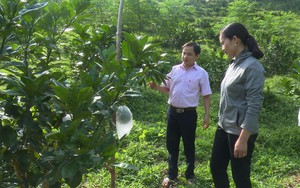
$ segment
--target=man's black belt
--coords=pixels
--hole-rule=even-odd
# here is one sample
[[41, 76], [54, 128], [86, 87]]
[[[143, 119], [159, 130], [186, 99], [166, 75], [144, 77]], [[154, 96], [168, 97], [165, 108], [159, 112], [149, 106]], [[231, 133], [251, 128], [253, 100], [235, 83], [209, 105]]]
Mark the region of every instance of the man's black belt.
[[196, 107], [192, 107], [182, 108], [175, 107], [171, 105], [169, 105], [171, 110], [176, 111], [176, 113], [184, 113], [186, 111], [192, 111], [196, 110]]

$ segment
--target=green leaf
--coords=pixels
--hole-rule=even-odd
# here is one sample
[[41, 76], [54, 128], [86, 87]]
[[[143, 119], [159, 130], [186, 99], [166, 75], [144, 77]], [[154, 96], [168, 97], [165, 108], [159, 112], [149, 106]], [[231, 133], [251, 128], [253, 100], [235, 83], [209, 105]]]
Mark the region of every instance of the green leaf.
[[56, 2], [52, 1], [50, 3], [49, 1], [48, 7], [47, 5], [46, 9], [50, 14], [51, 15], [56, 16], [56, 18], [59, 14], [59, 10], [60, 12], [59, 6]]
[[149, 48], [151, 45], [152, 44], [147, 44], [148, 40], [148, 36], [144, 35], [146, 36], [139, 37], [138, 40], [140, 49], [144, 50]]
[[82, 180], [82, 173], [80, 171], [76, 171], [78, 172], [72, 177], [66, 179], [66, 183], [71, 187], [78, 187], [80, 184]]
[[122, 43], [122, 53], [124, 57], [125, 58], [129, 59], [133, 59], [134, 56], [130, 49], [129, 43], [125, 41], [125, 42]]
[[77, 133], [76, 137], [78, 142], [83, 146], [85, 147], [83, 148], [89, 147], [92, 143], [92, 142], [91, 138], [86, 135], [81, 133]]
[[52, 79], [52, 83], [53, 82], [55, 86], [65, 87], [66, 89], [66, 86], [54, 79]]
[[123, 96], [132, 97], [141, 97], [142, 96], [141, 92], [138, 91], [128, 90], [125, 92], [124, 92]]
[[111, 133], [107, 133], [104, 138], [101, 139], [101, 141], [95, 148], [96, 153], [101, 154], [101, 156], [102, 156], [107, 159], [114, 155], [117, 151], [117, 145], [116, 140], [113, 134]]
[[123, 53], [129, 55], [127, 58], [129, 57], [133, 57], [135, 60], [135, 58], [139, 53], [140, 49], [140, 45], [136, 37], [135, 36], [125, 32], [124, 34], [126, 41], [127, 42], [123, 45], [122, 43], [122, 48], [125, 47], [126, 52], [122, 50]]
[[68, 101], [70, 96], [70, 92], [69, 92], [68, 88], [67, 88], [63, 86], [52, 86], [52, 87], [54, 90], [55, 95], [57, 95], [57, 96], [61, 101], [66, 102]]
[[63, 161], [66, 157], [66, 152], [62, 150], [57, 150], [59, 151], [54, 151], [55, 159], [57, 161]]
[[56, 160], [54, 156], [47, 156], [43, 157], [41, 161], [47, 163], [47, 162], [51, 162]]
[[81, 13], [89, 7], [91, 3], [90, 0], [70, 0], [70, 4], [72, 5], [73, 9], [75, 9], [77, 14], [80, 14]]
[[20, 150], [15, 153], [16, 161], [17, 159], [20, 169], [20, 170], [25, 171], [27, 171], [29, 167], [31, 162], [30, 161], [30, 155], [28, 150], [22, 149], [24, 150]]
[[25, 14], [29, 13], [29, 12], [38, 10], [45, 7], [46, 5], [47, 7], [48, 2], [44, 2], [42, 3], [38, 3], [31, 6], [29, 8], [23, 9], [20, 11], [19, 10], [19, 14], [18, 12], [19, 16], [23, 16]]
[[68, 137], [73, 135], [77, 133], [76, 132], [77, 128], [81, 125], [81, 119], [77, 119], [73, 121], [69, 124], [69, 125], [66, 130], [66, 136], [68, 136]]
[[88, 29], [88, 26], [85, 26], [81, 24], [75, 24], [74, 27], [75, 28], [74, 33], [75, 31], [78, 35], [79, 33], [80, 38], [77, 40], [86, 40], [90, 38], [91, 37], [90, 34], [87, 33]]
[[16, 132], [12, 127], [8, 126], [2, 126], [4, 127], [0, 127], [0, 143], [2, 142], [5, 146], [9, 148], [10, 147], [14, 145], [17, 141], [17, 134]]
[[10, 62], [6, 64], [5, 63], [5, 67], [11, 67], [9, 66], [16, 68], [17, 68], [23, 73], [27, 72], [26, 71], [26, 67], [24, 63], [25, 62], [20, 62], [12, 61]]
[[75, 10], [76, 9], [72, 7], [70, 3], [71, 2], [65, 1], [63, 1], [63, 2], [59, 4], [60, 8], [59, 13], [59, 18], [64, 19], [66, 21], [71, 20], [73, 16], [74, 18], [76, 15]]
[[81, 89], [80, 89], [78, 93], [78, 100], [82, 102], [87, 102], [92, 101], [93, 95], [94, 95], [94, 91], [92, 87], [86, 87]]
[[116, 163], [111, 165], [113, 166], [125, 169], [138, 170], [140, 169], [136, 166], [125, 163]]
[[116, 50], [114, 45], [110, 46], [110, 47], [103, 50], [101, 55], [102, 55], [103, 60], [106, 62], [114, 61], [116, 54]]
[[65, 178], [70, 178], [75, 176], [76, 175], [78, 171], [80, 166], [78, 162], [76, 161], [78, 160], [72, 159], [74, 160], [68, 161], [63, 165], [63, 166], [61, 170], [62, 177]]
[[52, 75], [49, 75], [47, 71], [38, 76], [37, 78], [33, 79], [26, 77], [21, 77], [22, 82], [26, 85], [22, 86], [24, 87], [24, 91], [25, 91], [27, 95], [31, 96], [40, 95], [40, 92], [45, 88], [48, 86], [48, 82], [47, 82], [51, 76]]
[[61, 141], [63, 141], [63, 138], [66, 138], [66, 135], [62, 134], [64, 133], [58, 132], [50, 132], [48, 133], [44, 136], [50, 140]]
[[14, 96], [24, 96], [24, 94], [22, 91], [21, 93], [19, 89], [18, 91], [15, 87], [14, 89], [2, 90], [0, 90], [0, 93], [7, 95]]
[[24, 95], [26, 92], [23, 90], [24, 84], [22, 81], [15, 77], [7, 75], [0, 75], [0, 80], [4, 81], [6, 86], [6, 83], [8, 88], [11, 88], [5, 91], [0, 90], [0, 92], [13, 95], [17, 94], [22, 95]]

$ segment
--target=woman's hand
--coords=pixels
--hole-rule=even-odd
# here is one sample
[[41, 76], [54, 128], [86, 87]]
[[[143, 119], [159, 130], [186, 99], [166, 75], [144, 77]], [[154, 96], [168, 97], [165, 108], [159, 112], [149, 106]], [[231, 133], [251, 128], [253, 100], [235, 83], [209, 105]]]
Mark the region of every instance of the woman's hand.
[[247, 142], [243, 141], [239, 139], [238, 139], [235, 144], [234, 151], [234, 157], [237, 158], [242, 158], [247, 156]]
[[242, 158], [247, 156], [248, 144], [248, 140], [251, 134], [252, 133], [244, 129], [243, 128], [238, 139], [235, 144], [234, 149], [234, 157], [237, 158]]

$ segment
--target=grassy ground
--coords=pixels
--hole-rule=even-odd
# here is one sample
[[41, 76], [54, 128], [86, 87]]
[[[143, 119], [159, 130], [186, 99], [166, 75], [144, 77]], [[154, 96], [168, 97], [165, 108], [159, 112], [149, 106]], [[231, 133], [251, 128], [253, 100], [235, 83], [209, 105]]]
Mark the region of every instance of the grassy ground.
[[[266, 86], [264, 106], [261, 112], [260, 121], [260, 132], [256, 144], [252, 166], [252, 180], [254, 188], [300, 188], [300, 127], [297, 126], [297, 116], [300, 103], [291, 98], [278, 94], [278, 78], [267, 79]], [[140, 170], [122, 169], [117, 167], [117, 178], [116, 187], [127, 188], [159, 188], [162, 180], [165, 176], [167, 168], [167, 154], [165, 143], [167, 96], [154, 91], [146, 90], [143, 93], [144, 97], [139, 99], [135, 98], [128, 101], [128, 105], [133, 113], [135, 122], [132, 132], [124, 139], [120, 141], [121, 148], [116, 156], [118, 162], [122, 162], [134, 165]], [[209, 168], [209, 162], [214, 134], [217, 126], [219, 95], [217, 91], [212, 95], [211, 108], [211, 125], [209, 129], [203, 130], [201, 126], [203, 110], [200, 106], [197, 110], [199, 115], [196, 142], [196, 167], [195, 172], [197, 179], [196, 185], [192, 186], [188, 186], [184, 178], [185, 162], [182, 145], [179, 162], [179, 179], [176, 187], [187, 187], [208, 188], [213, 187], [212, 180]], [[105, 169], [99, 169], [97, 172], [91, 173], [85, 177], [83, 187], [109, 187], [110, 176]], [[231, 178], [231, 185], [234, 186]], [[230, 170], [228, 175], [231, 177]]]

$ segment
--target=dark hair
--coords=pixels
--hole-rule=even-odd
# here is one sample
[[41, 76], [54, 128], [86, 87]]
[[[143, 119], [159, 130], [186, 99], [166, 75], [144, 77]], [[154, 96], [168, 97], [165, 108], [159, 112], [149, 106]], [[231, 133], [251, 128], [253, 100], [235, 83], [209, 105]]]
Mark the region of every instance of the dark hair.
[[238, 38], [240, 38], [243, 44], [247, 47], [250, 52], [252, 52], [252, 56], [253, 56], [258, 59], [264, 56], [263, 52], [260, 50], [258, 46], [256, 41], [252, 35], [250, 35], [246, 28], [240, 23], [233, 23], [228, 25], [224, 28], [223, 28], [220, 34], [221, 34], [226, 38], [231, 39], [235, 36]]
[[194, 49], [195, 54], [198, 55], [202, 52], [201, 51], [200, 45], [194, 42], [189, 42], [185, 43], [182, 47], [183, 50], [183, 48], [188, 46], [189, 47], [193, 47]]

